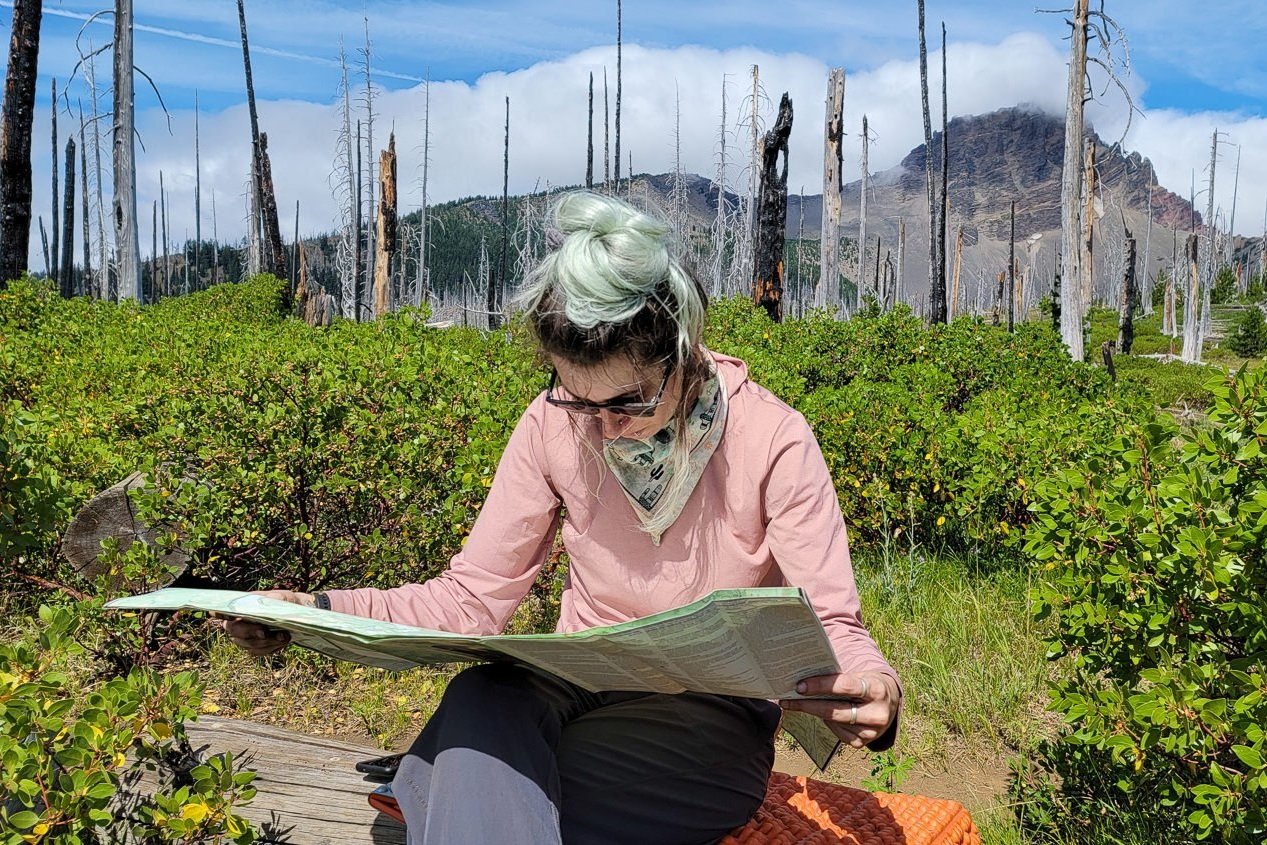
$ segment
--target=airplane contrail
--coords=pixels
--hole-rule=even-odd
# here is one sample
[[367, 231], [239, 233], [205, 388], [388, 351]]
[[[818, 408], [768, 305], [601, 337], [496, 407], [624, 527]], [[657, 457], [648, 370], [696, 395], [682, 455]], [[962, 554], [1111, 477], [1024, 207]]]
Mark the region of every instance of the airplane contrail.
[[[241, 46], [240, 41], [175, 30], [146, 24], [134, 23], [135, 30], [180, 40], [240, 50]], [[250, 52], [322, 65], [334, 68], [341, 68], [340, 62], [330, 58], [305, 54], [252, 44]], [[42, 14], [84, 21], [92, 19], [92, 15], [45, 7]], [[423, 78], [386, 70], [377, 69], [373, 72], [378, 76], [419, 83], [427, 81]], [[104, 26], [114, 26], [110, 21], [98, 17], [94, 22]], [[0, 0], [0, 7], [13, 8], [13, 0]]]

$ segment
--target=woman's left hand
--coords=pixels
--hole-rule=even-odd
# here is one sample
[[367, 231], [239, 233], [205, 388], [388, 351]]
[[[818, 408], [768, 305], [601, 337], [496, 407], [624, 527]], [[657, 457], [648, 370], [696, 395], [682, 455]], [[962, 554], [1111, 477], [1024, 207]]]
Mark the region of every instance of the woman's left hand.
[[881, 672], [870, 671], [855, 674], [843, 673], [810, 677], [798, 682], [797, 693], [808, 696], [831, 696], [827, 698], [790, 699], [778, 702], [786, 710], [796, 710], [820, 717], [839, 738], [855, 748], [862, 748], [884, 734], [897, 715], [900, 705], [900, 692], [895, 680]]

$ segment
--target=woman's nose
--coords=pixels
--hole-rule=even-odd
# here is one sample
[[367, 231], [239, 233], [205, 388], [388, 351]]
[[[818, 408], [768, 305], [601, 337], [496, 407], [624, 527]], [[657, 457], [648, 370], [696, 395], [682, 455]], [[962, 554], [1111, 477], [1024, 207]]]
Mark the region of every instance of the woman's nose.
[[615, 439], [623, 434], [632, 419], [628, 416], [616, 414], [605, 410], [600, 410], [599, 415], [602, 428], [602, 435], [604, 439]]

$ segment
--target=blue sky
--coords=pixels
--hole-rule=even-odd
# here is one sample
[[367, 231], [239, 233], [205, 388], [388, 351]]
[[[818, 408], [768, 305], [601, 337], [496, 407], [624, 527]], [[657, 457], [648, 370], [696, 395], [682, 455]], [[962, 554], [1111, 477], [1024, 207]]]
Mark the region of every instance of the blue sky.
[[[341, 36], [352, 54], [363, 46], [367, 20], [378, 68], [402, 78], [379, 77], [384, 88], [407, 87], [430, 72], [433, 79], [473, 82], [488, 71], [511, 71], [615, 41], [614, 2], [406, 2], [379, 0], [359, 4], [286, 0], [254, 1], [247, 6], [260, 97], [329, 100], [337, 83], [336, 57]], [[625, 42], [651, 47], [704, 46], [722, 49], [750, 46], [777, 53], [801, 53], [854, 72], [915, 55], [914, 3], [819, 2], [786, 0], [775, 15], [764, 2], [630, 0], [624, 4]], [[1151, 109], [1232, 110], [1262, 116], [1267, 105], [1267, 65], [1261, 45], [1267, 40], [1267, 5], [1251, 0], [1196, 4], [1174, 0], [1135, 1], [1107, 6], [1128, 34], [1135, 76], [1148, 82], [1141, 104]], [[196, 87], [212, 109], [241, 100], [242, 74], [234, 53], [239, 25], [232, 0], [138, 0], [136, 15], [143, 29], [136, 36], [138, 63], [159, 80], [167, 100], [177, 107], [190, 104]], [[1018, 31], [1034, 31], [1058, 42], [1065, 33], [1065, 15], [1038, 12], [1030, 3], [974, 0], [953, 3], [932, 1], [926, 10], [930, 43], [937, 39], [944, 20], [950, 40], [996, 40]], [[103, 6], [91, 0], [46, 2], [44, 74], [67, 76], [75, 61], [74, 41], [86, 18]], [[99, 44], [109, 38], [109, 17], [83, 34]], [[143, 92], [141, 104], [153, 99]]]
[[[271, 130], [279, 192], [302, 198], [312, 229], [328, 228], [337, 213], [326, 177], [331, 170], [340, 38], [355, 63], [369, 27], [383, 124], [394, 122], [402, 136], [402, 173], [412, 179], [417, 170], [423, 76], [434, 79], [432, 200], [500, 189], [500, 139], [493, 141], [503, 97], [512, 96], [513, 190], [580, 181], [575, 154], [582, 143], [586, 73], [607, 70], [614, 87], [615, 3], [578, 0], [448, 2], [253, 0], [247, 4], [256, 85], [265, 130]], [[783, 0], [777, 7], [754, 0], [626, 0], [624, 7], [626, 140], [638, 170], [669, 170], [674, 152], [661, 135], [671, 127], [674, 100], [683, 102], [683, 156], [687, 169], [713, 174], [722, 79], [727, 80], [732, 116], [742, 97], [749, 65], [759, 63], [768, 93], [791, 90], [800, 109], [792, 178], [814, 187], [826, 69], [837, 64], [847, 68], [846, 123], [867, 111], [877, 134], [871, 169], [890, 167], [920, 141], [915, 1], [864, 3], [857, 0]], [[1126, 144], [1153, 159], [1165, 185], [1184, 191], [1216, 125], [1242, 146], [1241, 219], [1255, 217], [1267, 194], [1267, 162], [1256, 157], [1267, 145], [1267, 5], [1258, 0], [1229, 0], [1200, 4], [1175, 0], [1109, 0], [1107, 8], [1128, 34], [1133, 71], [1127, 82], [1145, 116], [1137, 119]], [[204, 175], [227, 196], [239, 196], [249, 149], [241, 140], [243, 81], [236, 10], [233, 0], [137, 0], [136, 64], [155, 78], [173, 115], [170, 135], [149, 89], [138, 86], [137, 99], [146, 151], [140, 158], [142, 208], [156, 195], [158, 169], [164, 169], [175, 206], [191, 182], [192, 103], [197, 90], [202, 108]], [[1063, 105], [1065, 15], [1037, 13], [1030, 2], [928, 0], [927, 12], [933, 83], [937, 84], [941, 21], [948, 27], [951, 114], [974, 113], [1026, 101], [1054, 111]], [[40, 99], [46, 113], [50, 76], [65, 80], [76, 63], [75, 39], [100, 0], [46, 0], [42, 37]], [[1113, 91], [1090, 116], [1105, 135], [1125, 125], [1125, 102]], [[87, 26], [80, 39], [100, 45], [112, 35], [109, 21]], [[10, 2], [0, 0], [0, 34], [7, 40]], [[37, 125], [37, 158], [48, 134]]]

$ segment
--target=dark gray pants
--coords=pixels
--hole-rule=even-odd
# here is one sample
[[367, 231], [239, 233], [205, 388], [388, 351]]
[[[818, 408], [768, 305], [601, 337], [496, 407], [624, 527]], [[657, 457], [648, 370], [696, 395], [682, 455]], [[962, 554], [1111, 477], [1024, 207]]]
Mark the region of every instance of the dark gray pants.
[[781, 711], [768, 701], [699, 694], [590, 693], [553, 676], [520, 665], [490, 664], [467, 669], [451, 682], [438, 709], [403, 760], [392, 787], [406, 817], [409, 845], [548, 845], [561, 842], [571, 845], [691, 845], [713, 843], [750, 818], [762, 801], [774, 759], [773, 742]]

